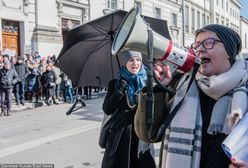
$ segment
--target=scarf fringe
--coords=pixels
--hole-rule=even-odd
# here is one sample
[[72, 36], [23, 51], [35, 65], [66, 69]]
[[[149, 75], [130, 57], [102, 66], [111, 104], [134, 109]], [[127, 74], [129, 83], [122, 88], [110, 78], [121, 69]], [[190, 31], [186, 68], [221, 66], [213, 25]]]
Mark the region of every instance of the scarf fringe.
[[207, 132], [209, 133], [207, 134], [216, 135], [219, 133], [224, 133], [225, 131], [226, 135], [228, 131], [229, 133], [230, 132], [230, 128], [229, 131], [228, 130], [228, 128], [224, 129], [222, 124], [212, 124], [213, 125], [209, 125]]

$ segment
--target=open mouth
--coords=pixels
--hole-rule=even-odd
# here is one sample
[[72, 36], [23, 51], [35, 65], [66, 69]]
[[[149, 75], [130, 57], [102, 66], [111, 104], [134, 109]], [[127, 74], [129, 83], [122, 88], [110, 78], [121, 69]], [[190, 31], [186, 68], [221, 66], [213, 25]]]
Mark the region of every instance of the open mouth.
[[132, 67], [133, 70], [137, 70], [139, 68], [137, 67]]
[[209, 58], [204, 57], [202, 58], [201, 59], [201, 63], [202, 65], [207, 64], [211, 61]]

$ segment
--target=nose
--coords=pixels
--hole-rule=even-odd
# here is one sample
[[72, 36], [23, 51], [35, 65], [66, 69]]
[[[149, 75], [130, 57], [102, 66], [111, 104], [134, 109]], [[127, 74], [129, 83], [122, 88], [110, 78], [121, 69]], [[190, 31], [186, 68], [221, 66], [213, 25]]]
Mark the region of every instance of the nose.
[[139, 60], [134, 59], [133, 64], [137, 65], [139, 62]]
[[196, 52], [199, 57], [200, 53], [204, 53], [206, 50], [204, 46], [202, 45], [204, 44], [201, 44], [198, 49], [197, 52]]

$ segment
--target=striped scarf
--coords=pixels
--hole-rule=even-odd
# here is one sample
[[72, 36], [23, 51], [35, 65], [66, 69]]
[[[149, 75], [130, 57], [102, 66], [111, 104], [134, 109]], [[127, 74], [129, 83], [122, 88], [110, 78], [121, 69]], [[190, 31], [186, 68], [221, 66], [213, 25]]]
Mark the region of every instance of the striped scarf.
[[[171, 111], [179, 101], [186, 95], [184, 101], [171, 123], [169, 128], [166, 130], [163, 151], [161, 168], [199, 168], [200, 164], [201, 150], [202, 120], [199, 93], [199, 88], [207, 95], [217, 100], [214, 106], [208, 130], [208, 134], [223, 133], [228, 134], [237, 122], [247, 110], [247, 101], [248, 101], [246, 93], [247, 89], [244, 85], [247, 81], [248, 76], [246, 64], [244, 60], [237, 60], [231, 68], [226, 72], [220, 75], [209, 77], [210, 78], [203, 76], [198, 73], [195, 80], [186, 94], [186, 90], [189, 80], [183, 83], [184, 79], [182, 79], [178, 86], [182, 85], [177, 92], [172, 107]], [[232, 117], [238, 114], [238, 119]], [[230, 98], [228, 93], [232, 93]]]

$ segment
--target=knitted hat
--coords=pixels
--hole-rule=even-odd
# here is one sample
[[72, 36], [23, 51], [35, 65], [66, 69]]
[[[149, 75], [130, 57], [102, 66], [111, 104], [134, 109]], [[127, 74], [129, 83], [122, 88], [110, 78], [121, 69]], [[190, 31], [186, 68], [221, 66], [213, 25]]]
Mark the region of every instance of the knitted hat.
[[126, 65], [129, 59], [133, 57], [139, 57], [141, 60], [142, 62], [142, 56], [141, 52], [128, 50], [124, 50], [126, 51], [122, 51], [119, 55], [123, 61], [123, 65]]
[[23, 56], [19, 56], [18, 55], [17, 60], [21, 60], [24, 61], [24, 57]]
[[3, 57], [3, 58], [6, 57], [9, 59], [10, 58], [8, 54], [4, 54]]
[[223, 43], [228, 55], [229, 55], [231, 64], [232, 64], [236, 61], [235, 60], [236, 55], [238, 55], [240, 51], [242, 46], [241, 43], [241, 39], [238, 33], [233, 30], [232, 29], [222, 25], [216, 24], [209, 24], [211, 25], [207, 25], [200, 29], [196, 31], [196, 37], [197, 37], [199, 33], [204, 32], [207, 30], [209, 30], [213, 32], [215, 32], [222, 42]]
[[9, 60], [5, 60], [4, 63], [4, 65], [10, 65], [11, 64]]

